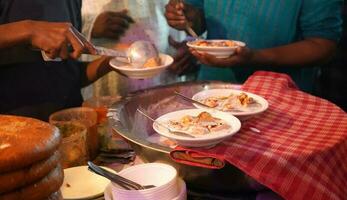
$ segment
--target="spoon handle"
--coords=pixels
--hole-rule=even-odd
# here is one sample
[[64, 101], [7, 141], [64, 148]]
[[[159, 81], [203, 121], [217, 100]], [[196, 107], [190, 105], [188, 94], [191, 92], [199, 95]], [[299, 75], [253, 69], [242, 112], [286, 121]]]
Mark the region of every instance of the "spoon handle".
[[94, 46], [94, 47], [96, 50], [96, 54], [98, 55], [102, 55], [114, 57], [122, 57], [127, 58], [127, 56], [125, 52], [121, 51], [119, 51], [103, 47], [98, 46]]
[[[118, 184], [123, 187], [123, 188], [127, 189], [130, 187], [136, 190], [144, 189], [141, 185], [123, 177], [116, 174], [110, 172], [100, 167], [89, 161], [88, 162], [89, 169], [98, 174], [107, 178], [113, 182], [117, 183]], [[124, 183], [126, 185], [124, 188]]]
[[155, 123], [163, 127], [169, 131], [171, 133], [177, 135], [191, 138], [195, 138], [195, 136], [189, 134], [184, 132], [178, 131], [173, 130], [167, 126], [155, 120], [140, 109], [138, 108], [137, 110], [138, 112], [146, 117]]
[[213, 109], [213, 108], [207, 105], [195, 100], [184, 95], [176, 91], [174, 91], [175, 94], [180, 97], [187, 101], [192, 102], [190, 103], [194, 103], [207, 108]]

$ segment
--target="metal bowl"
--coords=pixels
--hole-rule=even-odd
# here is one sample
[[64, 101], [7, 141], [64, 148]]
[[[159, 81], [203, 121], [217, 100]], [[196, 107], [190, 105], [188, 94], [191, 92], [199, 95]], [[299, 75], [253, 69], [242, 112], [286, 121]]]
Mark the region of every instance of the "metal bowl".
[[190, 96], [202, 90], [217, 88], [232, 88], [230, 89], [240, 88], [240, 86], [221, 82], [188, 82], [184, 83], [179, 83], [171, 85], [157, 87], [136, 92], [114, 104], [110, 110], [110, 123], [112, 124], [113, 130], [129, 141], [137, 154], [146, 162], [162, 162], [167, 163], [173, 166], [178, 170], [179, 174], [187, 183], [189, 189], [211, 192], [242, 192], [253, 191], [248, 178], [244, 173], [235, 167], [227, 163], [223, 169], [209, 169], [177, 163], [170, 159], [169, 153], [172, 149], [167, 146], [153, 142], [148, 141], [148, 137], [153, 134], [156, 134], [152, 128], [152, 123], [135, 111], [139, 106], [153, 117], [157, 117], [166, 113], [186, 108], [193, 108], [192, 104], [181, 99], [174, 95], [174, 91], [178, 91], [183, 94]]

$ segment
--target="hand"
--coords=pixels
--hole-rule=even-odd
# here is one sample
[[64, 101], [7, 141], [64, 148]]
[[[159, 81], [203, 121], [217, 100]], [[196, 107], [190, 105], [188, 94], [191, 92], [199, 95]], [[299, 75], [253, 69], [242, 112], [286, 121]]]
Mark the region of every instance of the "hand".
[[127, 10], [124, 10], [120, 12], [104, 12], [99, 15], [96, 19], [92, 30], [92, 37], [104, 37], [108, 38], [117, 39], [128, 29], [130, 23], [133, 23], [134, 21], [131, 17], [127, 15]]
[[179, 75], [192, 71], [197, 69], [197, 65], [198, 65], [196, 60], [189, 51], [185, 41], [181, 42], [178, 42], [174, 40], [170, 35], [168, 39], [170, 45], [174, 47], [177, 51], [176, 55], [174, 56], [174, 60], [173, 64], [170, 65], [169, 69]]
[[238, 47], [235, 52], [236, 53], [226, 58], [217, 58], [214, 56], [210, 54], [197, 52], [195, 49], [190, 48], [189, 51], [203, 64], [215, 67], [223, 67], [221, 68], [227, 67], [238, 66], [242, 66], [246, 65], [250, 63], [254, 54], [254, 51], [246, 47]]
[[[84, 52], [88, 52], [92, 54], [96, 53], [94, 46], [89, 42], [69, 23], [56, 23], [36, 21], [30, 21], [28, 25], [28, 30], [30, 30], [29, 37], [29, 41], [32, 46], [39, 49], [43, 50], [48, 57], [53, 59], [59, 57], [63, 59], [67, 59], [69, 57], [76, 59]], [[72, 52], [69, 51], [69, 46], [73, 47], [72, 48]]]
[[180, 30], [184, 30], [186, 26], [187, 22], [187, 20], [184, 13], [184, 3], [181, 2], [177, 0], [170, 0], [168, 4], [165, 7], [165, 16], [169, 25], [174, 28]]

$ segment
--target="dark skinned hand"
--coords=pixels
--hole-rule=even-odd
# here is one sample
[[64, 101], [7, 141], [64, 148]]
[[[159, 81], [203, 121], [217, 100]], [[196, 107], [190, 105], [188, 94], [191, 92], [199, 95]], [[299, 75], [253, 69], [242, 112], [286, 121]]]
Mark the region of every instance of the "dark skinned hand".
[[175, 0], [170, 0], [166, 6], [165, 7], [165, 16], [167, 20], [167, 23], [172, 27], [179, 30], [183, 30], [186, 28], [187, 20], [184, 13], [184, 5], [182, 2]]
[[[45, 52], [48, 57], [53, 59], [59, 57], [63, 59], [67, 59], [69, 57], [76, 59], [83, 53], [86, 52], [93, 54], [95, 53], [94, 46], [89, 42], [69, 23], [56, 23], [37, 21], [30, 21], [30, 33], [29, 42], [33, 47], [41, 50]], [[70, 46], [72, 49], [72, 53], [69, 49]]]
[[96, 19], [92, 30], [92, 37], [98, 38], [102, 37], [106, 38], [117, 39], [128, 29], [130, 24], [135, 22], [134, 21], [127, 13], [127, 10], [124, 10], [120, 12], [113, 12], [109, 11], [101, 13]]
[[179, 75], [184, 75], [182, 74], [187, 73], [197, 69], [197, 65], [198, 65], [196, 60], [189, 51], [185, 41], [181, 42], [178, 42], [174, 40], [170, 35], [168, 39], [170, 45], [173, 46], [176, 50], [176, 54], [174, 57], [174, 63], [168, 68], [172, 71]]
[[202, 53], [195, 50], [191, 48], [189, 50], [200, 62], [206, 65], [212, 66], [215, 67], [221, 67], [221, 68], [237, 66], [244, 66], [248, 64], [252, 57], [254, 53], [252, 50], [246, 47], [238, 47], [233, 55], [230, 56], [226, 58], [218, 58], [213, 55], [206, 53]]

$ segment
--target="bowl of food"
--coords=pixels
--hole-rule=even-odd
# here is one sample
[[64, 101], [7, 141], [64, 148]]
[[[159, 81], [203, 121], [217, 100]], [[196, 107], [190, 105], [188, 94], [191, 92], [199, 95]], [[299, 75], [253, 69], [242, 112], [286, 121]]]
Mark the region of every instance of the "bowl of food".
[[144, 65], [140, 66], [130, 64], [126, 59], [118, 57], [114, 58], [110, 60], [110, 65], [115, 69], [126, 76], [130, 78], [137, 79], [142, 79], [151, 78], [159, 74], [164, 70], [170, 65], [173, 63], [173, 58], [169, 55], [163, 54], [159, 54], [159, 60], [152, 58], [147, 60], [147, 61]]
[[[239, 120], [232, 115], [219, 111], [215, 110], [211, 111], [206, 111], [203, 109], [186, 109], [172, 112], [163, 115], [156, 119], [153, 125], [153, 129], [159, 134], [172, 140], [176, 141], [178, 145], [189, 147], [212, 147], [235, 134], [241, 128], [241, 124]], [[191, 136], [191, 138], [181, 134], [177, 134], [177, 132], [182, 132]]]
[[244, 42], [231, 40], [201, 40], [200, 39], [196, 40], [187, 42], [187, 46], [194, 49], [200, 53], [207, 53], [215, 56], [218, 58], [226, 58], [234, 54], [236, 49], [239, 47], [243, 47], [247, 45]]

